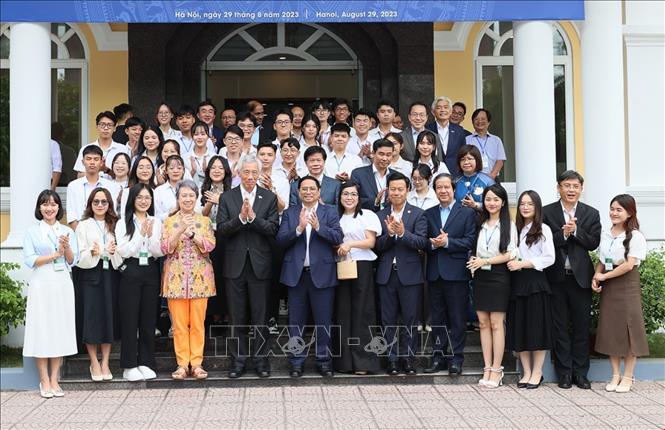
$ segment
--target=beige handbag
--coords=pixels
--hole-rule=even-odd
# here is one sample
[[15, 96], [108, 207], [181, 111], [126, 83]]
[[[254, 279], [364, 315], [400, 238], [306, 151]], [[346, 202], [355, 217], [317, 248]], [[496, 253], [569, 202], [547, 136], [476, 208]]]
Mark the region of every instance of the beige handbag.
[[356, 261], [351, 259], [347, 258], [338, 262], [337, 263], [337, 274], [338, 280], [345, 280], [356, 279], [358, 278], [357, 267]]

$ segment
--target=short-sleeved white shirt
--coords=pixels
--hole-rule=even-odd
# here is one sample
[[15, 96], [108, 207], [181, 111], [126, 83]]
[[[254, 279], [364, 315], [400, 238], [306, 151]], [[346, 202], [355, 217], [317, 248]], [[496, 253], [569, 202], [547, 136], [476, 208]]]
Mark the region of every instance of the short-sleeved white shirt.
[[[606, 258], [611, 258], [614, 265], [619, 265], [625, 262], [624, 254], [625, 250], [623, 243], [626, 235], [624, 232], [614, 238], [610, 230], [604, 230], [601, 235], [601, 240], [599, 248], [599, 254], [600, 262], [604, 263]], [[631, 239], [629, 243], [628, 257], [633, 257], [637, 260], [636, 267], [646, 258], [647, 248], [647, 243], [643, 234], [638, 230], [633, 230]]]
[[87, 178], [84, 176], [69, 183], [67, 187], [66, 212], [68, 224], [74, 221], [79, 221], [82, 217], [85, 210], [90, 193], [97, 187], [106, 188], [111, 194], [113, 202], [116, 202], [121, 188], [117, 183], [100, 177], [96, 184], [89, 184]]
[[[377, 235], [381, 234], [382, 229], [380, 220], [374, 212], [364, 209], [361, 214], [358, 214], [354, 219], [353, 215], [343, 215], [340, 219], [340, 225], [344, 234], [343, 242], [367, 239], [365, 238], [365, 230], [374, 231]], [[374, 261], [377, 257], [375, 253], [370, 249], [365, 249], [351, 248], [350, 255], [352, 260], [359, 261]]]
[[362, 167], [363, 165], [362, 159], [357, 155], [347, 152], [346, 151], [339, 160], [335, 152], [331, 152], [328, 156], [325, 163], [325, 175], [334, 179], [338, 173], [346, 172], [350, 176], [353, 170], [358, 167]]
[[52, 166], [52, 172], [62, 172], [62, 157], [60, 147], [57, 141], [50, 139], [50, 147]]
[[[103, 155], [105, 161], [105, 165], [110, 169], [112, 165], [113, 160], [116, 154], [123, 152], [127, 154], [131, 158], [132, 156], [130, 148], [126, 145], [112, 141], [111, 145], [107, 150], [102, 149]], [[85, 168], [82, 161], [83, 159], [83, 150], [88, 146], [93, 145], [100, 146], [98, 140], [97, 140], [86, 145], [80, 149], [76, 160], [74, 166], [74, 170], [78, 172], [85, 172]]]

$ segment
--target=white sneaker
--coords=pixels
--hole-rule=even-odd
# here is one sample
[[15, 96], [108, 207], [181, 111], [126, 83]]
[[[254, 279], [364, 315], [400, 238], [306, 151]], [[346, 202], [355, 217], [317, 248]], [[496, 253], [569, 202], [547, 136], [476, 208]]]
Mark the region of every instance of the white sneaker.
[[144, 377], [142, 373], [137, 366], [136, 368], [125, 369], [123, 372], [123, 378], [128, 381], [133, 382], [144, 380]]
[[157, 377], [156, 373], [153, 370], [146, 366], [138, 366], [138, 369], [142, 375], [145, 380], [155, 379]]

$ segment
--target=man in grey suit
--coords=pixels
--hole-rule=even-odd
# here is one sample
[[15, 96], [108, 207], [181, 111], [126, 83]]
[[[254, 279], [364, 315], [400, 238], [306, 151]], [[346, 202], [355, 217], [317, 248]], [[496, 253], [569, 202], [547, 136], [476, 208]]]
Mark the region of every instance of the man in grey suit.
[[272, 264], [271, 241], [278, 231], [278, 222], [277, 198], [271, 191], [257, 186], [259, 174], [259, 163], [254, 155], [247, 155], [241, 159], [238, 169], [242, 184], [224, 193], [220, 199], [217, 217], [217, 232], [223, 239], [217, 243], [223, 243], [222, 252], [222, 272], [226, 282], [226, 293], [231, 324], [234, 329], [228, 343], [232, 360], [228, 377], [237, 378], [244, 374], [247, 352], [247, 325], [250, 321], [256, 328], [252, 348], [256, 372], [259, 377], [270, 377], [270, 370], [267, 357], [269, 336], [266, 325], [268, 297], [272, 276]]
[[[308, 170], [308, 175], [312, 176], [318, 180], [321, 186], [320, 194], [320, 198], [323, 203], [327, 205], [332, 205], [336, 206], [339, 198], [339, 192], [341, 184], [338, 180], [324, 175], [325, 165], [327, 157], [326, 151], [321, 146], [311, 146], [306, 149], [304, 155], [305, 164]], [[293, 181], [290, 190], [289, 206], [299, 205], [301, 202], [299, 196], [298, 185], [298, 181]]]
[[[413, 162], [416, 152], [416, 141], [419, 134], [426, 129], [426, 125], [428, 120], [428, 107], [424, 102], [416, 101], [409, 106], [408, 117], [409, 125], [406, 126], [402, 132], [402, 135], [404, 143], [402, 151], [404, 159], [410, 162]], [[436, 153], [439, 161], [443, 161], [442, 156], [442, 146], [438, 134], [436, 134]]]

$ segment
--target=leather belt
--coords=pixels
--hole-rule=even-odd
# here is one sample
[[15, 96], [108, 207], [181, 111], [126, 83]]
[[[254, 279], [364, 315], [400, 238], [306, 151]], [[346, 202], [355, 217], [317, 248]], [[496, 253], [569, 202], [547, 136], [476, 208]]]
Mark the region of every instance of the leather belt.
[[392, 269], [393, 271], [397, 271], [398, 270], [397, 265], [398, 264], [394, 263], [392, 265]]

